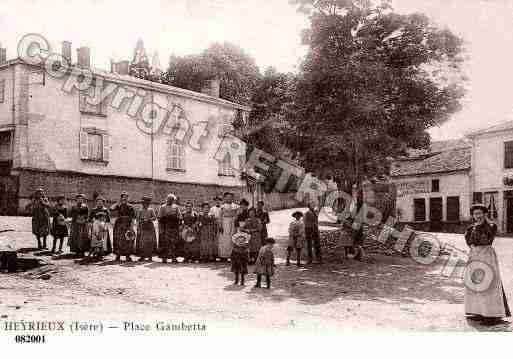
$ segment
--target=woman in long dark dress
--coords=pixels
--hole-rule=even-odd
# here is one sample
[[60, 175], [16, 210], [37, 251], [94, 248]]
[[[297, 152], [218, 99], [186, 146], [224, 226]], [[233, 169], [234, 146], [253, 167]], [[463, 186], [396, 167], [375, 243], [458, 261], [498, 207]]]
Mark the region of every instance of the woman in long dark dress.
[[136, 216], [135, 208], [128, 203], [129, 195], [123, 191], [120, 197], [120, 202], [114, 205], [110, 208], [111, 212], [117, 213], [117, 218], [114, 225], [113, 232], [113, 249], [116, 256], [116, 261], [121, 261], [121, 256], [125, 256], [128, 262], [132, 261], [131, 255], [134, 254], [134, 240], [132, 236], [129, 236], [127, 232], [134, 232], [134, 224]]
[[39, 250], [43, 249], [47, 249], [47, 237], [49, 233], [50, 229], [50, 204], [44, 193], [43, 189], [39, 188], [34, 194], [34, 198], [31, 204], [32, 220], [32, 232], [35, 236], [37, 240]]
[[154, 223], [154, 221], [158, 218], [153, 208], [149, 207], [151, 203], [152, 199], [150, 196], [143, 196], [142, 209], [138, 212], [137, 219], [137, 226], [138, 226], [136, 246], [137, 254], [140, 257], [138, 261], [143, 261], [147, 258], [151, 262], [157, 246], [156, 233]]
[[465, 274], [465, 313], [473, 319], [483, 320], [488, 324], [492, 324], [504, 317], [510, 317], [511, 313], [508, 304], [502, 282], [499, 267], [497, 255], [492, 245], [497, 231], [497, 225], [485, 217], [489, 209], [481, 204], [476, 204], [471, 207], [471, 212], [474, 222], [465, 232], [465, 240], [470, 249], [469, 257]]
[[71, 252], [75, 253], [80, 256], [83, 256], [85, 252], [89, 250], [88, 222], [89, 210], [85, 201], [86, 197], [82, 194], [76, 195], [76, 205], [72, 207], [70, 214], [72, 219], [71, 224], [71, 232], [69, 244]]
[[258, 218], [259, 218], [262, 225], [262, 230], [261, 235], [262, 245], [263, 247], [266, 243], [266, 239], [268, 238], [268, 231], [267, 226], [270, 222], [270, 218], [268, 213], [265, 209], [265, 205], [264, 201], [259, 201], [257, 204], [256, 214]]
[[218, 222], [215, 216], [210, 214], [210, 207], [209, 203], [204, 203], [202, 206], [202, 212], [199, 216], [197, 221], [198, 235], [200, 243], [200, 260], [204, 262], [215, 261], [217, 254], [217, 245], [216, 240], [219, 229], [218, 228]]
[[177, 201], [176, 196], [171, 194], [167, 196], [166, 202], [160, 209], [158, 214], [159, 228], [159, 232], [158, 249], [159, 255], [164, 264], [170, 259], [175, 263], [178, 256], [183, 254], [183, 246], [180, 242], [180, 227], [182, 220], [182, 216], [179, 208], [175, 201]]
[[52, 253], [55, 253], [57, 246], [57, 241], [59, 241], [58, 253], [62, 253], [63, 242], [65, 237], [69, 237], [68, 228], [66, 222], [68, 216], [68, 212], [64, 202], [65, 199], [63, 195], [57, 198], [58, 204], [53, 208], [52, 219], [51, 233], [53, 237]]
[[194, 210], [191, 202], [188, 202], [185, 207], [185, 212], [182, 219], [183, 221], [182, 240], [184, 243], [184, 262], [190, 262], [199, 261], [200, 253], [200, 241], [197, 234], [197, 219], [198, 217]]

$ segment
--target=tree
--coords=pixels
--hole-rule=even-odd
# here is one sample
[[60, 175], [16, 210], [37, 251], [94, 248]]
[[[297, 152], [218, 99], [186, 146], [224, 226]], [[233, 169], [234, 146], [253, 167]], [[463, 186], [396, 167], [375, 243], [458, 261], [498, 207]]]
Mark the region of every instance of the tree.
[[240, 48], [235, 45], [226, 42], [222, 44], [218, 43], [213, 44], [199, 55], [191, 55], [183, 57], [172, 56], [170, 60], [170, 65], [166, 74], [164, 74], [164, 82], [174, 86], [200, 92], [208, 79], [220, 79], [220, 97], [230, 101], [242, 104], [250, 104], [253, 93], [260, 77], [260, 73], [255, 61]]
[[275, 68], [269, 67], [264, 73], [257, 85], [252, 98], [252, 105], [253, 109], [249, 117], [248, 126], [249, 133], [245, 136], [244, 140], [262, 150], [279, 157], [291, 157], [290, 151], [288, 147], [288, 141], [292, 138], [296, 137], [294, 133], [290, 133], [290, 126], [288, 123], [288, 119], [291, 115], [294, 97], [295, 75], [290, 73], [286, 74], [277, 72]]
[[387, 157], [402, 153], [406, 147], [421, 148], [429, 145], [429, 136], [426, 130], [435, 125], [439, 125], [460, 109], [460, 101], [464, 94], [463, 87], [464, 78], [461, 72], [463, 41], [446, 29], [440, 29], [431, 24], [428, 18], [422, 14], [401, 15], [394, 12], [386, 0], [377, 4], [369, 0], [292, 0], [299, 10], [310, 15], [310, 26], [303, 34], [303, 43], [309, 47], [298, 76], [294, 101], [296, 117], [292, 123], [298, 132], [297, 150], [305, 155], [305, 167], [314, 172], [329, 167], [336, 167], [338, 177], [356, 181], [379, 174], [388, 173]]

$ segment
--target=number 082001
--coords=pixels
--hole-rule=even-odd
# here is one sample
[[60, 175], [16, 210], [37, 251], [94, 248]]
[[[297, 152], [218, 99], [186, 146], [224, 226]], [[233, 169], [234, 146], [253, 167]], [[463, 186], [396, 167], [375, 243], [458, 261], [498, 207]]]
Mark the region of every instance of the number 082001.
[[23, 343], [45, 343], [46, 341], [45, 336], [43, 335], [19, 335], [15, 336], [15, 342], [18, 343], [22, 344]]

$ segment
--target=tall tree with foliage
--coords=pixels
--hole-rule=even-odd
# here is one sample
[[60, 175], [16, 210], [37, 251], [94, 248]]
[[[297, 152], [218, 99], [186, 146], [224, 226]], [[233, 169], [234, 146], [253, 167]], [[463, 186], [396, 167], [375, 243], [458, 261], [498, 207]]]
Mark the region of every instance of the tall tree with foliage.
[[250, 104], [251, 99], [260, 77], [260, 72], [253, 58], [248, 55], [238, 46], [226, 42], [224, 43], [215, 43], [198, 55], [191, 55], [183, 57], [171, 56], [169, 69], [164, 75], [164, 82], [171, 85], [195, 91], [201, 91], [207, 80], [216, 79], [220, 79], [220, 97], [230, 101], [242, 104]]
[[294, 122], [299, 138], [296, 148], [306, 156], [305, 167], [314, 172], [328, 166], [337, 168], [339, 177], [352, 181], [358, 181], [365, 177], [388, 173], [387, 157], [401, 154], [406, 147], [421, 148], [429, 145], [429, 136], [426, 130], [445, 121], [460, 108], [460, 101], [464, 95], [461, 65], [463, 61], [463, 41], [448, 30], [436, 28], [424, 14], [396, 14], [387, 1], [378, 3], [368, 0], [291, 0], [300, 10], [310, 16], [310, 26], [303, 34], [303, 44], [308, 46], [309, 50], [302, 64], [296, 85], [295, 108], [296, 116]]

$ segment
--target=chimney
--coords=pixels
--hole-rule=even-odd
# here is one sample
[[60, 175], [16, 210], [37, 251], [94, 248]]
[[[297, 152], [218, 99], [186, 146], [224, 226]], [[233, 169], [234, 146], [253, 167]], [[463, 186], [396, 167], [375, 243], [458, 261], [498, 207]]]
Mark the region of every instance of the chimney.
[[3, 64], [7, 62], [6, 55], [6, 48], [4, 48], [0, 47], [0, 64]]
[[82, 68], [86, 68], [89, 69], [91, 64], [90, 59], [90, 48], [88, 47], [80, 47], [77, 51], [77, 65]]
[[62, 44], [62, 57], [68, 60], [68, 64], [72, 65], [72, 61], [71, 46], [72, 46], [71, 42], [67, 41], [63, 41]]
[[218, 79], [210, 79], [212, 80], [207, 80], [201, 91], [204, 94], [214, 97], [219, 98], [220, 96], [220, 80]]
[[111, 63], [111, 72], [116, 73], [120, 75], [128, 75], [129, 73], [129, 61], [125, 60], [126, 61], [112, 62]]

